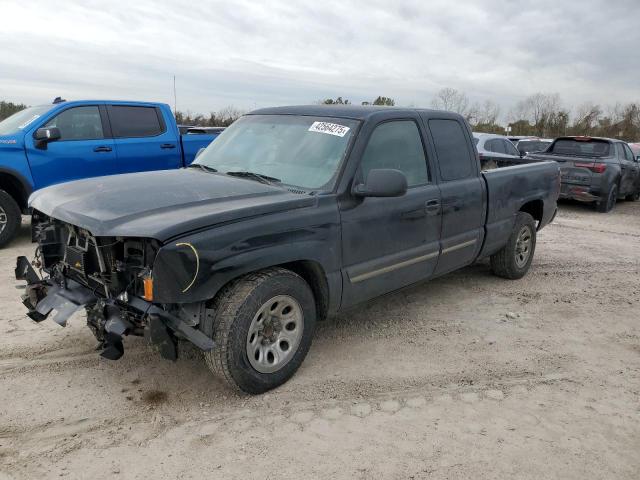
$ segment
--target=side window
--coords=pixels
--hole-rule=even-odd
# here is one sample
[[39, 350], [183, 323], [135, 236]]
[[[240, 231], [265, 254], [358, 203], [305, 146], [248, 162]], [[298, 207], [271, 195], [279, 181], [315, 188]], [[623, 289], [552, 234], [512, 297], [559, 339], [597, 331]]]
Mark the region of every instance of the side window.
[[441, 174], [442, 180], [449, 181], [462, 179], [470, 177], [473, 173], [472, 158], [470, 154], [466, 136], [460, 123], [454, 120], [434, 119], [428, 122], [432, 134]]
[[60, 130], [61, 136], [60, 141], [69, 140], [83, 140], [104, 139], [102, 124], [98, 106], [81, 106], [79, 107], [73, 107], [65, 110], [47, 123], [44, 127], [56, 127]]
[[492, 139], [487, 142], [487, 144], [491, 146], [490, 147], [489, 151], [496, 153], [502, 153], [502, 154], [506, 153], [502, 141], [499, 139]]
[[630, 148], [625, 144], [623, 144], [623, 147], [626, 159], [631, 162], [635, 161], [635, 158]]
[[625, 154], [623, 146], [621, 143], [616, 143], [617, 156], [619, 160], [626, 160], [625, 158]]
[[361, 166], [362, 175], [364, 179], [371, 169], [396, 169], [402, 171], [406, 176], [409, 187], [424, 184], [428, 182], [427, 164], [423, 146], [418, 128], [415, 122], [410, 120], [385, 122], [375, 128], [369, 140], [362, 157]]
[[163, 133], [164, 129], [160, 121], [156, 108], [152, 107], [124, 106], [118, 105], [112, 105], [109, 111], [109, 116], [114, 137], [120, 138], [127, 137], [146, 137], [155, 136]]
[[504, 146], [506, 153], [510, 155], [516, 156], [520, 156], [520, 153], [516, 148], [510, 141], [506, 140], [501, 140]]

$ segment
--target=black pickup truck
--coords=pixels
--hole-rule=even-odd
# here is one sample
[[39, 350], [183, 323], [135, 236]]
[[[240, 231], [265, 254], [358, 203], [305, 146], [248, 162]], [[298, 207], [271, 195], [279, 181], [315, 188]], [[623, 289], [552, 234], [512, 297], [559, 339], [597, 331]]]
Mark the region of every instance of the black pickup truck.
[[528, 272], [536, 246], [536, 232], [553, 220], [560, 186], [559, 168], [555, 162], [538, 162], [481, 172], [470, 128], [460, 115], [439, 111], [380, 107], [299, 106], [257, 110], [239, 119], [202, 153], [189, 168], [82, 180], [41, 190], [31, 196], [33, 241], [39, 243], [33, 263], [20, 256], [15, 277], [28, 283], [23, 299], [31, 318], [39, 322], [55, 311], [53, 319], [63, 326], [71, 314], [85, 308], [88, 324], [102, 345], [104, 358], [117, 359], [123, 354], [123, 335], [146, 335], [165, 358], [176, 359], [180, 342], [187, 340], [203, 350], [207, 365], [233, 385], [249, 393], [260, 393], [280, 385], [294, 374], [310, 348], [316, 321], [399, 288], [451, 272], [488, 256], [494, 274], [513, 280]]

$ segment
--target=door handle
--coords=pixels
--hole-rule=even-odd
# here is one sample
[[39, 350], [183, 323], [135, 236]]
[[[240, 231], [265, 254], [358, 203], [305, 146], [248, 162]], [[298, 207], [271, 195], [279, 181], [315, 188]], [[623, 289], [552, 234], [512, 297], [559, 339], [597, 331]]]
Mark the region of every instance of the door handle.
[[112, 148], [107, 146], [98, 146], [93, 149], [94, 152], [111, 152], [112, 150]]
[[176, 146], [175, 144], [165, 143], [160, 146], [161, 149], [171, 149], [176, 148]]
[[425, 202], [425, 208], [428, 216], [429, 215], [435, 215], [440, 212], [441, 205], [439, 200], [437, 199], [433, 199]]

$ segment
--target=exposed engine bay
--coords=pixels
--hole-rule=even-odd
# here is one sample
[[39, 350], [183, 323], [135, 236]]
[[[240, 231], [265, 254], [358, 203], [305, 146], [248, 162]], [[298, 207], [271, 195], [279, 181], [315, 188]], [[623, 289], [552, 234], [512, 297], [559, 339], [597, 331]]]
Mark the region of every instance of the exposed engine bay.
[[162, 244], [152, 239], [109, 237], [96, 237], [86, 230], [34, 211], [32, 219], [32, 240], [38, 244], [32, 263], [25, 257], [18, 257], [15, 278], [27, 281], [26, 293], [22, 296], [23, 304], [29, 309], [28, 316], [37, 322], [43, 321], [54, 311], [53, 320], [64, 327], [70, 315], [84, 308], [87, 315], [87, 323], [103, 349], [101, 356], [110, 359], [119, 359], [124, 353], [122, 338], [127, 335], [145, 336], [154, 344], [159, 345], [162, 356], [175, 360], [177, 356], [177, 339], [184, 338], [206, 351], [213, 348], [213, 341], [194, 328], [204, 306], [200, 304], [168, 305], [153, 304], [153, 285], [152, 266], [156, 255]]

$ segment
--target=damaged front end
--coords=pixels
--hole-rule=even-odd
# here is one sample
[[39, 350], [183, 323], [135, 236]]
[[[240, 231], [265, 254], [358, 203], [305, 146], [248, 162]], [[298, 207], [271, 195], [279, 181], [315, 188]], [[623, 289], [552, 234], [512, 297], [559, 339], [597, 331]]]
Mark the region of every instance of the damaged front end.
[[17, 259], [15, 278], [27, 283], [22, 299], [32, 320], [40, 322], [52, 315], [53, 320], [63, 327], [71, 315], [84, 308], [86, 312], [88, 325], [99, 342], [104, 358], [118, 360], [124, 353], [123, 337], [129, 335], [145, 336], [152, 344], [157, 346], [162, 356], [172, 360], [177, 358], [178, 339], [187, 340], [206, 352], [214, 347], [213, 341], [196, 328], [193, 318], [199, 318], [201, 305], [161, 305], [153, 303], [153, 286], [152, 267], [155, 256], [161, 245], [153, 239], [110, 237], [96, 237], [86, 230], [34, 211], [32, 218], [32, 240], [38, 244], [33, 263], [23, 256]]

